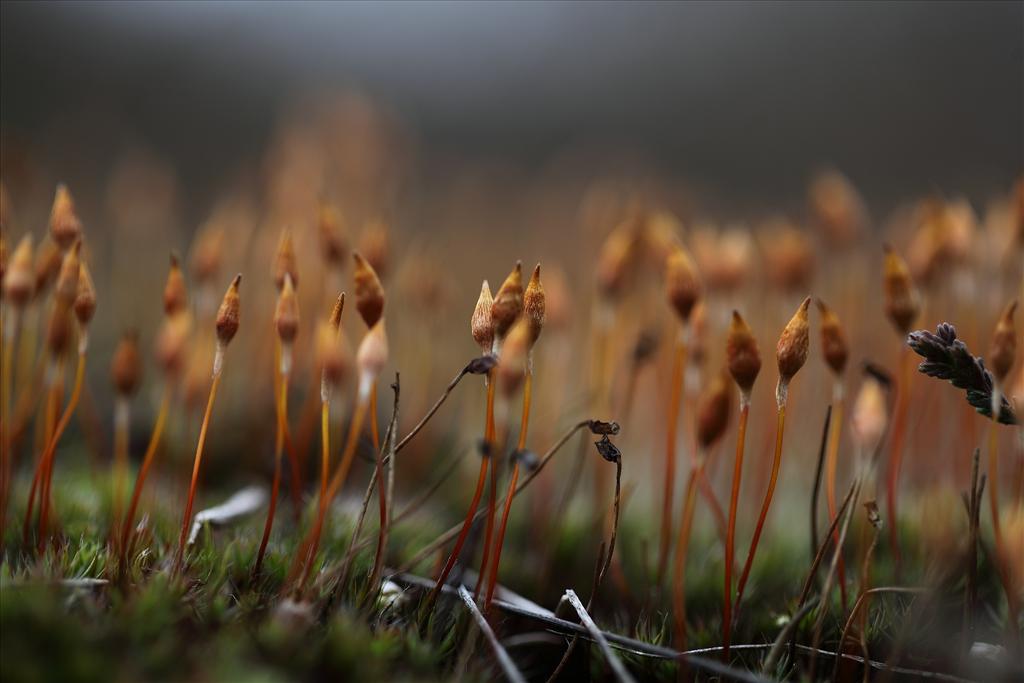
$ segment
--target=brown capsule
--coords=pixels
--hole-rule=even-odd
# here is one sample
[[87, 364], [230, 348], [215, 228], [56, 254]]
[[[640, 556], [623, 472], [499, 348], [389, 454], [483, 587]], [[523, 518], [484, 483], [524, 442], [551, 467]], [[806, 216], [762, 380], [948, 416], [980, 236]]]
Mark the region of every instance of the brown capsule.
[[696, 425], [698, 443], [705, 451], [723, 435], [729, 422], [733, 399], [732, 383], [724, 370], [715, 376], [707, 388], [698, 399]]
[[286, 228], [282, 231], [274, 258], [274, 264], [272, 274], [276, 288], [280, 292], [284, 286], [285, 274], [290, 275], [294, 286], [297, 287], [299, 283], [297, 267], [297, 259], [291, 230]]
[[637, 238], [637, 234], [631, 223], [627, 222], [614, 229], [607, 237], [601, 249], [598, 259], [596, 268], [598, 289], [601, 295], [608, 298], [613, 297], [620, 293], [628, 276], [630, 264], [633, 260]]
[[891, 247], [885, 245], [884, 283], [885, 303], [885, 310], [887, 315], [897, 331], [902, 335], [907, 335], [912, 328], [920, 312], [919, 296], [906, 263]]
[[279, 294], [275, 311], [274, 322], [278, 336], [282, 343], [289, 344], [293, 342], [297, 334], [299, 322], [299, 311], [297, 298], [290, 274], [284, 273], [284, 285]]
[[503, 283], [494, 299], [491, 309], [491, 316], [493, 324], [495, 338], [499, 341], [503, 340], [522, 313], [523, 307], [522, 266], [518, 260], [515, 266]]
[[128, 397], [134, 394], [138, 388], [141, 381], [141, 359], [138, 347], [138, 335], [136, 331], [130, 330], [123, 335], [114, 353], [111, 366], [111, 377], [116, 392], [123, 397]]
[[809, 333], [808, 310], [811, 297], [807, 297], [787, 324], [780, 336], [777, 346], [777, 361], [781, 382], [787, 382], [799, 371], [806, 361], [809, 350]]
[[829, 367], [837, 376], [843, 374], [848, 358], [848, 348], [844, 332], [837, 315], [819, 298], [816, 303], [821, 314], [821, 322], [820, 326], [823, 355]]
[[380, 278], [385, 277], [388, 269], [390, 249], [390, 237], [387, 223], [382, 218], [377, 218], [367, 224], [359, 242], [359, 250]]
[[1017, 307], [1017, 301], [1015, 300], [1006, 306], [995, 328], [989, 353], [989, 360], [991, 369], [997, 381], [1001, 383], [1004, 381], [1015, 361], [1017, 341], [1014, 320], [1014, 314]]
[[78, 290], [78, 284], [81, 262], [80, 257], [81, 241], [76, 241], [72, 247], [65, 252], [55, 287], [55, 297], [69, 306], [73, 304]]
[[61, 356], [67, 351], [72, 332], [71, 323], [70, 307], [67, 303], [57, 300], [54, 304], [48, 323], [46, 337], [46, 346], [51, 356], [55, 358]]
[[524, 317], [527, 323], [530, 335], [530, 347], [535, 344], [541, 333], [545, 322], [546, 306], [546, 300], [545, 291], [540, 278], [540, 264], [537, 264], [528, 283], [524, 293]]
[[670, 254], [666, 262], [666, 291], [670, 303], [681, 320], [684, 324], [688, 322], [693, 309], [700, 297], [701, 287], [695, 264], [686, 249], [678, 245]]
[[318, 325], [316, 341], [316, 352], [317, 364], [321, 368], [322, 378], [330, 387], [338, 386], [343, 380], [349, 368], [348, 355], [345, 347], [344, 338], [329, 321], [324, 321]]
[[226, 347], [238, 331], [240, 316], [240, 304], [239, 289], [241, 274], [237, 274], [222, 299], [216, 318], [216, 328], [217, 338], [221, 346]]
[[170, 265], [163, 293], [163, 302], [165, 315], [171, 316], [183, 311], [187, 304], [187, 295], [184, 277], [177, 254], [172, 252], [170, 256]]
[[73, 200], [65, 184], [58, 184], [51, 210], [49, 223], [50, 233], [54, 240], [61, 250], [67, 250], [80, 238], [82, 229], [81, 224], [75, 212]]
[[32, 293], [37, 297], [41, 296], [56, 278], [61, 268], [63, 257], [57, 244], [51, 239], [46, 239], [40, 245], [36, 253], [34, 272], [35, 281]]
[[341, 267], [348, 252], [348, 247], [344, 235], [343, 221], [340, 213], [336, 207], [326, 204], [322, 204], [319, 209], [317, 226], [322, 254], [325, 262], [335, 267]]
[[520, 318], [509, 331], [504, 341], [497, 369], [497, 373], [499, 385], [506, 396], [511, 396], [517, 391], [525, 376], [529, 347], [530, 334], [529, 325], [524, 318]]
[[490, 290], [488, 281], [484, 279], [481, 289], [471, 320], [471, 331], [473, 338], [485, 355], [491, 352], [494, 339], [494, 333], [492, 315], [493, 298]]
[[213, 281], [219, 274], [223, 259], [224, 246], [226, 239], [226, 233], [222, 227], [214, 225], [207, 225], [198, 235], [191, 253], [190, 264], [197, 283], [205, 283]]
[[756, 340], [750, 328], [738, 312], [734, 309], [727, 339], [726, 353], [727, 367], [735, 382], [745, 394], [749, 394], [761, 368], [761, 361]]
[[345, 304], [346, 296], [344, 292], [341, 292], [336, 300], [329, 318], [329, 322], [330, 324], [336, 332], [340, 330], [340, 326]]
[[353, 277], [357, 310], [368, 328], [372, 328], [382, 317], [385, 301], [384, 291], [380, 280], [373, 266], [364, 258], [360, 252], [352, 252], [355, 265]]
[[165, 317], [158, 332], [155, 347], [156, 360], [166, 376], [178, 376], [184, 367], [185, 355], [192, 324], [191, 316], [186, 310], [173, 315]]
[[20, 308], [24, 307], [31, 298], [34, 289], [35, 281], [33, 266], [32, 240], [31, 235], [26, 234], [21, 238], [12, 255], [2, 283], [4, 298], [14, 306]]
[[84, 328], [90, 323], [94, 315], [96, 307], [96, 295], [94, 286], [89, 269], [84, 261], [81, 262], [76, 295], [73, 306], [73, 309], [80, 326]]
[[356, 356], [356, 366], [360, 377], [361, 391], [368, 390], [368, 386], [378, 377], [387, 363], [389, 354], [387, 337], [384, 326], [383, 318], [375, 323], [366, 333], [358, 348]]

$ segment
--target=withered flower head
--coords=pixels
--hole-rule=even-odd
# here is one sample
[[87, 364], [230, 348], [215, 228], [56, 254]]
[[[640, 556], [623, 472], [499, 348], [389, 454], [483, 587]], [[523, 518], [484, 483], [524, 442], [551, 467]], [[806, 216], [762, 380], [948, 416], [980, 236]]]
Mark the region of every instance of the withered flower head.
[[362, 235], [359, 244], [360, 251], [379, 277], [385, 277], [388, 269], [390, 249], [390, 239], [387, 223], [380, 217], [369, 222]]
[[3, 290], [4, 298], [11, 302], [13, 306], [20, 308], [25, 306], [32, 296], [35, 280], [33, 265], [32, 240], [31, 235], [26, 234], [20, 240], [11, 257], [9, 266], [6, 271], [3, 280]]
[[373, 266], [358, 251], [352, 253], [355, 264], [353, 275], [356, 303], [356, 307], [368, 328], [371, 328], [381, 319], [385, 303], [384, 291], [380, 280]]
[[491, 317], [493, 322], [494, 334], [497, 340], [503, 340], [523, 311], [523, 290], [522, 283], [521, 262], [517, 261], [515, 266], [503, 283], [494, 299], [491, 309]]
[[293, 342], [298, 331], [299, 319], [299, 313], [298, 302], [290, 274], [286, 272], [284, 276], [284, 284], [279, 294], [275, 311], [274, 322], [279, 338], [283, 344], [289, 344]]
[[870, 373], [865, 373], [864, 379], [854, 404], [851, 416], [851, 427], [855, 438], [864, 453], [869, 454], [874, 452], [884, 435], [888, 420], [888, 410], [885, 391], [882, 384]]
[[284, 286], [285, 275], [290, 275], [294, 286], [298, 286], [298, 278], [297, 261], [292, 234], [288, 227], [282, 230], [275, 255], [272, 275], [276, 288], [280, 292]]
[[380, 319], [368, 330], [360, 344], [356, 356], [356, 365], [360, 379], [360, 393], [368, 392], [371, 386], [385, 366], [388, 360], [388, 343], [383, 319]]
[[698, 442], [701, 447], [705, 451], [723, 435], [729, 422], [733, 399], [733, 386], [725, 369], [717, 374], [698, 399], [696, 422], [696, 427]]
[[525, 376], [530, 340], [529, 325], [524, 318], [520, 318], [509, 331], [504, 341], [497, 369], [499, 385], [506, 396], [511, 396], [517, 391]]
[[694, 262], [687, 251], [681, 246], [677, 245], [669, 255], [666, 261], [666, 289], [669, 301], [683, 323], [688, 322], [691, 313], [701, 294], [701, 286]]
[[329, 318], [329, 322], [335, 331], [339, 331], [346, 298], [345, 292], [341, 292], [336, 300]]
[[325, 262], [336, 267], [341, 267], [347, 254], [348, 248], [344, 235], [342, 216], [337, 208], [328, 204], [321, 204], [318, 217], [318, 230], [322, 254]]
[[238, 331], [240, 316], [240, 306], [239, 287], [242, 274], [238, 274], [232, 281], [221, 302], [216, 318], [216, 333], [219, 344], [224, 348], [228, 345]]
[[788, 382], [801, 368], [807, 359], [809, 348], [809, 334], [808, 311], [811, 297], [806, 297], [781, 334], [777, 346], [777, 361], [781, 382]]
[[540, 277], [540, 264], [537, 264], [529, 281], [524, 294], [524, 317], [527, 323], [530, 335], [530, 345], [535, 344], [541, 333], [545, 322], [546, 306], [545, 292]]
[[990, 365], [994, 376], [1000, 384], [1004, 381], [1015, 361], [1017, 344], [1015, 327], [1013, 317], [1018, 304], [1015, 300], [1006, 306], [996, 326], [993, 336], [989, 354]]
[[198, 235], [192, 251], [190, 263], [197, 282], [201, 283], [209, 282], [217, 277], [221, 268], [226, 237], [223, 227], [211, 224], [203, 228]]
[[837, 315], [819, 298], [817, 303], [821, 316], [821, 334], [823, 355], [830, 369], [838, 376], [844, 371], [848, 358], [848, 348], [844, 332]]
[[193, 320], [188, 312], [183, 311], [173, 315], [165, 317], [158, 332], [155, 347], [156, 360], [166, 376], [177, 376], [184, 366], [185, 354]]
[[81, 241], [76, 241], [72, 247], [65, 252], [55, 287], [55, 297], [68, 305], [72, 305], [77, 294], [81, 260], [80, 259]]
[[60, 300], [55, 300], [47, 328], [46, 341], [47, 348], [52, 357], [56, 358], [63, 355], [67, 350], [71, 337], [70, 305]]
[[57, 245], [63, 250], [70, 248], [81, 235], [82, 226], [75, 212], [73, 200], [65, 184], [58, 184], [52, 206], [49, 224], [50, 232]]
[[187, 296], [184, 276], [180, 267], [177, 254], [173, 252], [170, 255], [170, 265], [163, 293], [163, 301], [165, 314], [171, 316], [185, 309], [187, 302]]
[[34, 280], [33, 295], [40, 297], [56, 278], [61, 268], [63, 258], [60, 249], [52, 239], [44, 239], [36, 252], [34, 271]]
[[488, 281], [484, 279], [481, 289], [471, 320], [471, 331], [474, 341], [480, 346], [482, 353], [487, 354], [491, 352], [494, 336], [494, 332], [491, 313], [493, 301]]
[[73, 306], [74, 313], [81, 327], [86, 327], [93, 317], [96, 307], [96, 294], [90, 272], [85, 262], [83, 260], [80, 265], [80, 271], [77, 286], [77, 291]]
[[886, 245], [885, 250], [884, 278], [885, 304], [886, 313], [897, 331], [902, 335], [909, 333], [920, 312], [919, 296], [906, 263], [890, 246]]
[[734, 380], [744, 394], [749, 395], [761, 368], [761, 361], [756, 340], [752, 331], [738, 312], [734, 309], [727, 339], [726, 356], [728, 370]]
[[122, 337], [114, 353], [111, 366], [111, 377], [116, 392], [122, 397], [129, 397], [135, 393], [141, 381], [141, 359], [138, 347], [138, 333], [134, 330], [128, 330]]

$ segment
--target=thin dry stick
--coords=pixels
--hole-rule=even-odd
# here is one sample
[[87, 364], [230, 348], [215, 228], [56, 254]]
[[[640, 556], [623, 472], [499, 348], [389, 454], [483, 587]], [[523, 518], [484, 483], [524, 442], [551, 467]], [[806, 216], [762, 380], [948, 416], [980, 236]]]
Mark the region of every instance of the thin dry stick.
[[[927, 592], [925, 588], [899, 587], [890, 587], [873, 588], [862, 592], [858, 597], [848, 618], [845, 623], [837, 646], [832, 681], [838, 680], [839, 666], [843, 648], [850, 629], [862, 606], [867, 600], [870, 595], [885, 593], [920, 594]], [[863, 654], [863, 661], [870, 661], [866, 650]]]
[[672, 529], [672, 516], [676, 459], [676, 448], [678, 424], [678, 416], [682, 391], [682, 381], [687, 359], [686, 329], [681, 332], [675, 351], [672, 369], [668, 421], [666, 436], [666, 451], [663, 488], [663, 494], [658, 561], [657, 584], [662, 584], [667, 566], [669, 547]]
[[591, 636], [597, 643], [617, 679], [621, 683], [632, 683], [634, 679], [611, 648], [603, 633], [595, 624], [577, 595], [572, 589], [567, 589], [565, 595], [576, 611], [581, 621]]
[[[388, 513], [389, 508], [385, 503], [388, 494], [385, 489], [382, 470], [385, 454], [378, 450], [376, 459], [377, 463], [378, 481], [380, 486], [378, 496], [381, 503], [380, 509], [382, 517], [378, 534], [378, 542], [373, 566], [367, 588], [367, 597], [374, 594], [380, 579], [388, 538], [390, 521]], [[396, 454], [395, 439], [399, 408], [400, 382], [399, 376], [396, 372], [395, 381], [392, 385], [394, 396], [392, 415], [385, 437], [385, 446], [390, 445], [389, 452], [387, 457], [389, 469], [393, 472]]]
[[145, 481], [160, 443], [169, 407], [172, 390], [172, 386], [169, 381], [164, 388], [157, 416], [145, 454], [137, 476], [129, 506], [122, 527], [120, 543], [120, 561], [121, 571], [124, 571], [129, 551], [129, 547], [135, 515]]
[[[46, 450], [40, 459], [40, 464], [43, 468], [44, 478], [40, 499], [39, 537], [38, 541], [41, 549], [45, 542], [50, 505], [50, 483], [52, 479], [52, 463], [59, 440], [66, 428], [79, 401], [84, 380], [85, 360], [84, 349], [79, 355], [75, 375], [74, 383], [71, 396], [50, 440]], [[31, 515], [31, 497], [28, 514]]]
[[477, 607], [472, 596], [463, 586], [459, 586], [458, 593], [460, 597], [473, 617], [478, 628], [484, 635], [492, 649], [498, 662], [507, 678], [514, 683], [526, 683], [526, 680], [517, 668], [505, 649], [498, 640], [483, 615]]

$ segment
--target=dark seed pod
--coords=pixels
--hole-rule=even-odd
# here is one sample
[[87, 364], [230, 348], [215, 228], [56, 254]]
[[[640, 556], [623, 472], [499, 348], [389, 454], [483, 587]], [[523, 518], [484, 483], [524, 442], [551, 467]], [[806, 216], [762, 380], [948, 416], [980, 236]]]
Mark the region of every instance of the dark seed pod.
[[597, 449], [602, 458], [610, 462], [616, 463], [621, 461], [621, 452], [609, 438], [606, 434], [599, 440], [594, 442]]

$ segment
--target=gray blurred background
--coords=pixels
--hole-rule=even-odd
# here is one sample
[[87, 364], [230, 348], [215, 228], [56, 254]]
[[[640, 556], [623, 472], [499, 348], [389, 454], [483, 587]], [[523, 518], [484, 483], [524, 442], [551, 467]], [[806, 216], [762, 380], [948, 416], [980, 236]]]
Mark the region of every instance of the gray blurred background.
[[239, 165], [259, 160], [275, 122], [294, 99], [331, 89], [356, 88], [384, 101], [413, 135], [421, 165], [436, 159], [500, 160], [528, 169], [568, 150], [599, 149], [607, 164], [632, 163], [683, 177], [741, 203], [786, 205], [802, 198], [808, 176], [823, 165], [835, 165], [849, 175], [875, 206], [889, 207], [902, 197], [935, 191], [962, 192], [978, 200], [1006, 187], [1024, 166], [1024, 5], [1018, 2], [924, 3], [448, 3], [246, 3], [6, 2], [2, 3], [2, 89], [3, 171], [9, 177], [41, 163], [65, 180], [85, 182], [128, 144], [143, 144], [171, 165], [188, 197], [186, 217], [196, 220]]

